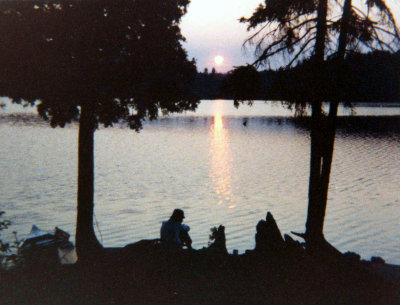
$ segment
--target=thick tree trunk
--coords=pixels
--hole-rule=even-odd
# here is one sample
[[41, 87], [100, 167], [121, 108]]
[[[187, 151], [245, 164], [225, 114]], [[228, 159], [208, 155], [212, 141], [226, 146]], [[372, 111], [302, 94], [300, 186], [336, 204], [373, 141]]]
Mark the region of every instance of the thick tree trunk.
[[94, 257], [98, 257], [101, 253], [102, 247], [97, 239], [94, 231], [93, 222], [94, 196], [94, 136], [95, 126], [94, 117], [89, 105], [85, 104], [81, 106], [81, 112], [79, 124], [78, 166], [78, 200], [77, 215], [76, 238], [76, 247], [79, 262], [91, 262]]

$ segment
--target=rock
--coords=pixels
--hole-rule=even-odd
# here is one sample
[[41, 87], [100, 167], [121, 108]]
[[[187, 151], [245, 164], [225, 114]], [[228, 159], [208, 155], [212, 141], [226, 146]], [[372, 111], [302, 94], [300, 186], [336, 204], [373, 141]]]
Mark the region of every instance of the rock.
[[347, 261], [351, 262], [356, 263], [361, 261], [361, 258], [359, 254], [352, 252], [347, 252], [343, 254], [343, 256]]
[[376, 256], [372, 257], [371, 258], [371, 263], [376, 264], [383, 265], [385, 264], [385, 260], [380, 257], [374, 257]]

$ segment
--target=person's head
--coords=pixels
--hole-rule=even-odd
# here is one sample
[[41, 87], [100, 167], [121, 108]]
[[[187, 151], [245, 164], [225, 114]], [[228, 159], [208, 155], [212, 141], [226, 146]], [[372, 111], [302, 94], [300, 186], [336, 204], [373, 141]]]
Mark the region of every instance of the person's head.
[[172, 214], [170, 218], [170, 220], [177, 222], [183, 223], [182, 222], [184, 218], [185, 218], [183, 210], [179, 209], [175, 209]]

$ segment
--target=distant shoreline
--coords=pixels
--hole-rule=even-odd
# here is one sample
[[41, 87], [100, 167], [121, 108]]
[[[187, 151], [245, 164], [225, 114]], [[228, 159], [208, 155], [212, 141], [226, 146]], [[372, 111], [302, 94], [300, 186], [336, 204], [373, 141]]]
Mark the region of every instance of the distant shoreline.
[[352, 105], [358, 107], [382, 107], [395, 108], [400, 107], [400, 102], [353, 102]]

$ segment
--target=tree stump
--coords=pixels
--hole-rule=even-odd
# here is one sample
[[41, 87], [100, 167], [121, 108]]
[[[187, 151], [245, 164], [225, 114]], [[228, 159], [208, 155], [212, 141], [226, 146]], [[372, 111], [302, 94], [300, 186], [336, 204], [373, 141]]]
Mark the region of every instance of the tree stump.
[[217, 228], [212, 228], [211, 231], [210, 240], [214, 241], [209, 245], [208, 250], [215, 253], [226, 254], [228, 254], [227, 247], [226, 249], [226, 244], [225, 227], [221, 225]]
[[278, 227], [274, 218], [270, 212], [268, 212], [266, 217], [266, 221], [260, 220], [256, 228], [257, 232], [255, 236], [256, 244], [255, 250], [261, 252], [272, 252], [279, 251], [283, 248], [285, 244], [280, 231]]

